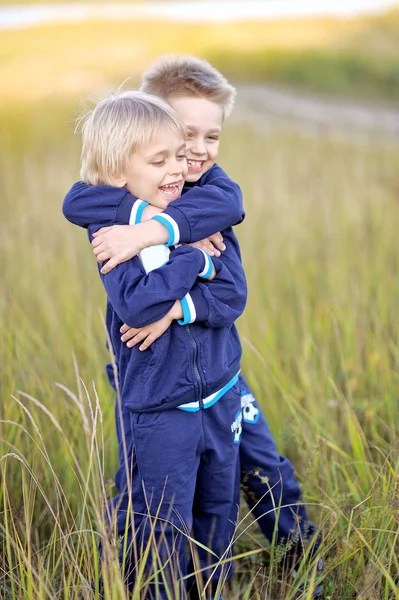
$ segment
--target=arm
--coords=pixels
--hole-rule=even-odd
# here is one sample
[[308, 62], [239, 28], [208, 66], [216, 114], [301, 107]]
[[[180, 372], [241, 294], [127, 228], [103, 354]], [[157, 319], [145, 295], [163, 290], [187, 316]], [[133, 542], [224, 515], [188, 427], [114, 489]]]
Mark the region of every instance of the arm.
[[176, 316], [169, 315], [157, 322], [149, 324], [143, 328], [131, 328], [126, 324], [121, 327], [122, 342], [127, 342], [128, 347], [132, 347], [144, 341], [139, 349], [144, 350], [168, 328], [173, 320], [178, 320], [180, 325], [196, 322], [201, 322], [208, 327], [220, 327], [232, 324], [242, 313], [246, 304], [247, 290], [245, 275], [242, 267], [239, 247], [237, 239], [230, 228], [226, 233], [227, 248], [221, 260], [213, 259], [217, 273], [210, 283], [203, 284], [197, 281], [186, 296], [180, 307], [174, 306], [174, 310], [185, 308], [183, 314]]
[[81, 181], [77, 181], [71, 188], [65, 196], [62, 207], [62, 211], [66, 219], [76, 225], [86, 228], [92, 225], [101, 223], [104, 226], [129, 223], [129, 219], [133, 204], [136, 198], [131, 195], [126, 188], [122, 188], [105, 185], [91, 186]]
[[[93, 244], [93, 248], [99, 262], [111, 259], [104, 272], [108, 272], [118, 264], [133, 257], [146, 247], [159, 244], [175, 245], [179, 242], [188, 243], [201, 240], [243, 220], [244, 216], [241, 191], [238, 185], [229, 179], [220, 167], [215, 165], [203, 176], [198, 184], [192, 187], [186, 187], [184, 195], [169, 206], [164, 212], [147, 222], [115, 230], [107, 229], [97, 232]], [[66, 218], [76, 224], [87, 228], [89, 224], [100, 223], [106, 226], [117, 224], [129, 223], [133, 205], [136, 199], [124, 188], [114, 188], [110, 186], [89, 186], [79, 181], [73, 186], [64, 199], [63, 212]]]
[[195, 242], [204, 239], [216, 232], [230, 227], [242, 222], [245, 216], [240, 187], [230, 179], [227, 175], [218, 165], [214, 165], [201, 179], [198, 183], [192, 186], [185, 185], [182, 197], [169, 205], [167, 209], [153, 218], [165, 225], [169, 234], [168, 245], [172, 245], [180, 242], [187, 243]]
[[192, 314], [189, 322], [201, 322], [208, 327], [219, 327], [229, 325], [235, 322], [242, 313], [245, 307], [247, 296], [247, 287], [245, 275], [243, 268], [237, 239], [231, 229], [225, 232], [226, 249], [220, 258], [212, 258], [216, 273], [212, 281], [202, 282], [197, 279], [196, 283], [190, 291]]
[[[162, 214], [165, 218], [162, 222], [163, 227], [156, 227], [153, 222], [151, 230], [158, 239], [153, 239], [151, 245], [166, 243], [173, 246], [179, 242], [189, 243], [201, 240], [221, 230], [240, 223], [245, 216], [240, 188], [218, 165], [214, 165], [195, 186], [186, 185], [182, 197], [174, 201]], [[65, 217], [71, 222], [82, 227], [100, 223], [104, 225], [128, 224], [132, 207], [136, 198], [125, 189], [106, 185], [90, 186], [80, 181], [73, 185], [64, 198], [62, 210]]]
[[121, 320], [132, 327], [141, 327], [159, 320], [169, 313], [175, 304], [176, 299], [182, 299], [182, 305], [186, 296], [199, 275], [212, 277], [213, 265], [209, 265], [203, 252], [191, 247], [184, 246], [173, 251], [168, 262], [163, 266], [146, 275], [138, 258], [121, 264], [107, 275], [101, 275], [110, 303]]

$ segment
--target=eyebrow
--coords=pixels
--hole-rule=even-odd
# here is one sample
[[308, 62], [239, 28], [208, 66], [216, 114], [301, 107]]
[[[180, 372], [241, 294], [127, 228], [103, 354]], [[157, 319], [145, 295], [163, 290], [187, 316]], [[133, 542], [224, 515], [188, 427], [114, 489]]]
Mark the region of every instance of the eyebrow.
[[[215, 133], [220, 134], [222, 130], [220, 129], [222, 128], [214, 128], [206, 132], [208, 134]], [[198, 131], [198, 128], [196, 126], [192, 125], [187, 125], [187, 128], [196, 132]]]
[[[148, 156], [147, 158], [150, 160], [156, 158], [160, 156], [166, 156], [171, 153], [171, 150], [167, 148], [163, 148], [165, 149], [160, 150], [155, 153]], [[184, 142], [177, 150], [176, 152], [178, 153], [186, 149], [186, 145]]]

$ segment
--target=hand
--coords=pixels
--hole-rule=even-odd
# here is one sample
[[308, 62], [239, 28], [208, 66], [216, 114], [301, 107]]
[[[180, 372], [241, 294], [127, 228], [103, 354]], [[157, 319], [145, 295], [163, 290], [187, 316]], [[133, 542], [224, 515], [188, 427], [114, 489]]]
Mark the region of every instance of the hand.
[[101, 274], [107, 274], [119, 264], [132, 258], [145, 248], [154, 245], [167, 243], [168, 237], [168, 231], [162, 224], [154, 220], [150, 220], [134, 225], [116, 225], [102, 228], [93, 235], [92, 248], [98, 262], [101, 263], [108, 261], [101, 269]]
[[130, 348], [135, 346], [143, 341], [139, 349], [141, 351], [148, 349], [154, 341], [167, 331], [173, 321], [173, 320], [183, 318], [183, 313], [180, 301], [176, 301], [171, 310], [162, 319], [141, 328], [132, 328], [125, 324], [119, 329], [122, 334], [121, 339], [122, 342], [127, 342], [127, 346]]
[[136, 226], [124, 225], [117, 225], [103, 228], [93, 234], [92, 248], [98, 262], [100, 263], [109, 260], [100, 271], [104, 274], [109, 272], [117, 265], [130, 259], [143, 249], [140, 239], [135, 240], [135, 230]]
[[227, 248], [223, 242], [223, 237], [219, 231], [209, 237], [190, 244], [189, 245], [199, 248], [207, 252], [210, 256], [214, 256], [219, 257], [222, 251], [223, 251]]

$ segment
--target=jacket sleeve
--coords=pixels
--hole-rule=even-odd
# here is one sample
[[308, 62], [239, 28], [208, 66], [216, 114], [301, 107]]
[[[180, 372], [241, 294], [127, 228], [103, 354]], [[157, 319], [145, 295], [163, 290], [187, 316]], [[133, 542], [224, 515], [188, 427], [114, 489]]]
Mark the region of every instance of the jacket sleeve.
[[100, 274], [110, 303], [120, 319], [131, 327], [138, 328], [154, 322], [165, 316], [170, 310], [177, 299], [183, 299], [192, 287], [200, 273], [203, 277], [208, 269], [208, 265], [203, 252], [194, 247], [184, 246], [173, 251], [168, 262], [164, 265], [146, 274], [138, 257], [134, 258], [119, 265], [106, 275]]
[[179, 321], [180, 324], [187, 324], [195, 322], [201, 322], [208, 327], [220, 327], [233, 324], [241, 315], [245, 308], [247, 297], [247, 287], [245, 275], [241, 260], [238, 242], [233, 234], [229, 235], [225, 234], [226, 249], [219, 258], [212, 258], [216, 269], [216, 277], [210, 281], [201, 283], [198, 279], [195, 284], [182, 302], [184, 322]]
[[104, 226], [119, 224], [129, 224], [131, 210], [136, 199], [125, 187], [121, 188], [105, 185], [91, 186], [81, 181], [75, 183], [66, 195], [63, 202], [62, 210], [66, 219], [76, 225], [87, 228], [91, 225], [100, 224]]
[[201, 240], [211, 235], [240, 223], [245, 217], [241, 190], [238, 184], [232, 181], [218, 165], [214, 165], [201, 179], [199, 183], [191, 187], [185, 187], [183, 195], [177, 200], [170, 204], [166, 210], [153, 218], [159, 221], [168, 229], [169, 235], [168, 245], [174, 245], [178, 243], [189, 243]]
[[[244, 219], [245, 215], [240, 187], [230, 179], [227, 175], [218, 165], [214, 165], [201, 179], [199, 183], [192, 186], [185, 186], [183, 195], [172, 203], [166, 210], [154, 217], [167, 228], [169, 235], [168, 246], [184, 243], [195, 242], [239, 223]], [[75, 183], [65, 197], [62, 208], [64, 216], [71, 222], [82, 227], [100, 223], [104, 226], [118, 224], [128, 224], [133, 204], [136, 199], [124, 188], [119, 188], [106, 185], [90, 186], [81, 181]]]

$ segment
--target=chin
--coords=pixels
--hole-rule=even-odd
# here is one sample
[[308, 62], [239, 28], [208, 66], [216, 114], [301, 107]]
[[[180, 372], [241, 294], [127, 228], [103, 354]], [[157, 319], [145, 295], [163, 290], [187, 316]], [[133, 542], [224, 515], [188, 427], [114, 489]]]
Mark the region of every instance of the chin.
[[194, 183], [198, 181], [204, 173], [204, 171], [199, 172], [201, 173], [188, 173], [186, 177], [185, 178], [186, 181], [190, 183]]
[[150, 204], [153, 206], [162, 210], [166, 209], [169, 203], [166, 199], [161, 198], [157, 198], [152, 201], [149, 201], [149, 205]]

